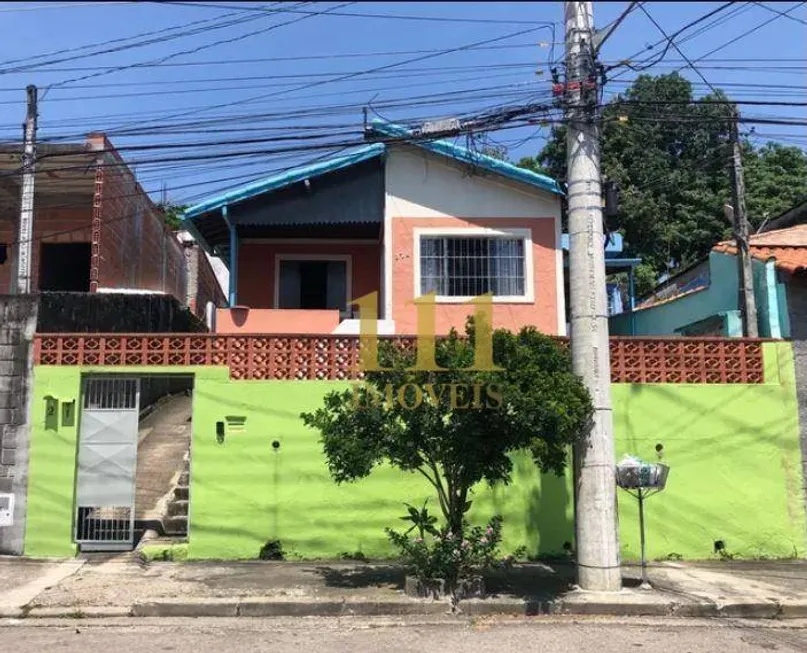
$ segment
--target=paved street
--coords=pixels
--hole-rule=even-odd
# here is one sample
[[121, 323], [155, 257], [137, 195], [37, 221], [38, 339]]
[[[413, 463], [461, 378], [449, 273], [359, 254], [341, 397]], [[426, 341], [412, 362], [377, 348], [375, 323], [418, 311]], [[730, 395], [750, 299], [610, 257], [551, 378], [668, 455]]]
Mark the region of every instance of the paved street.
[[443, 653], [465, 653], [469, 651], [572, 653], [622, 653], [642, 650], [655, 653], [746, 653], [764, 651], [807, 653], [807, 622], [762, 622], [635, 619], [631, 620], [546, 618], [504, 620], [484, 619], [469, 620], [445, 619], [415, 620], [385, 619], [250, 619], [70, 620], [52, 621], [38, 620], [0, 621], [0, 649], [23, 653], [57, 650], [67, 653], [113, 650], [131, 653], [157, 653], [161, 651], [204, 653], [235, 651], [239, 653], [309, 651], [332, 653], [420, 651], [439, 651]]

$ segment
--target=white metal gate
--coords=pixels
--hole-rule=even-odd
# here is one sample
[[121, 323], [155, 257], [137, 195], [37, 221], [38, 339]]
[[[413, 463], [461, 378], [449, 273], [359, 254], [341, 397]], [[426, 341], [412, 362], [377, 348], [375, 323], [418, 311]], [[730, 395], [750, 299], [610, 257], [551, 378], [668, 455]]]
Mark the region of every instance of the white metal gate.
[[101, 551], [130, 550], [134, 544], [135, 478], [137, 452], [139, 401], [139, 379], [123, 377], [89, 377], [84, 381], [81, 425], [79, 435], [78, 468], [76, 498], [76, 541], [82, 550]]

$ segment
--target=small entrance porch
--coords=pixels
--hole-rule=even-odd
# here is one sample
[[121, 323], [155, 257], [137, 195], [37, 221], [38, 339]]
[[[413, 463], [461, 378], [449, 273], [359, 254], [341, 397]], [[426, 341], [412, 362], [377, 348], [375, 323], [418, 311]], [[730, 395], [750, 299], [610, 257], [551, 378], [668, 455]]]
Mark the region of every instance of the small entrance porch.
[[358, 334], [358, 310], [353, 301], [375, 294], [370, 305], [376, 308], [380, 334], [394, 332], [388, 316], [383, 315], [384, 277], [384, 179], [383, 146], [370, 145], [354, 153], [277, 175], [256, 184], [214, 198], [187, 210], [184, 222], [195, 236], [228, 264], [230, 272], [229, 308], [218, 310], [215, 329], [217, 333], [310, 334]]

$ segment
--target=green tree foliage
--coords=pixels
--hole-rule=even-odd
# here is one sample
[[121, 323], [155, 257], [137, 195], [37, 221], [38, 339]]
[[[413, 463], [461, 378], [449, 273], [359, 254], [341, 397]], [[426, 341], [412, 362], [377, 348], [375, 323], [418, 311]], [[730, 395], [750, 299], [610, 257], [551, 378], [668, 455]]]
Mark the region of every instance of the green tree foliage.
[[502, 370], [476, 371], [465, 369], [473, 365], [476, 330], [469, 322], [466, 339], [455, 333], [436, 342], [436, 361], [445, 371], [412, 371], [416, 355], [386, 341], [379, 344], [379, 361], [390, 371], [367, 371], [364, 383], [346, 391], [328, 393], [321, 408], [301, 416], [305, 423], [320, 432], [331, 475], [337, 483], [356, 481], [369, 475], [376, 465], [386, 462], [402, 470], [420, 473], [433, 486], [447, 527], [455, 533], [463, 533], [463, 517], [471, 505], [469, 494], [475, 485], [485, 480], [490, 485], [510, 482], [513, 466], [509, 453], [528, 449], [539, 470], [563, 473], [569, 445], [577, 439], [591, 414], [591, 403], [587, 390], [572, 370], [569, 354], [552, 339], [526, 327], [517, 335], [501, 329], [493, 333], [493, 360]]
[[175, 231], [181, 229], [182, 218], [187, 206], [168, 202], [164, 204], [157, 204], [158, 208], [163, 214], [166, 225], [171, 229]]
[[[654, 275], [663, 272], [670, 259], [685, 267], [706, 255], [716, 242], [730, 235], [730, 226], [724, 217], [723, 205], [731, 202], [728, 141], [729, 109], [725, 103], [706, 103], [709, 99], [726, 101], [725, 95], [703, 97], [701, 103], [691, 104], [694, 97], [690, 82], [677, 74], [655, 76], [641, 75], [625, 93], [612, 99], [603, 111], [602, 169], [605, 177], [618, 183], [621, 189], [620, 215], [606, 228], [623, 231], [628, 255], [641, 256]], [[746, 140], [743, 144], [747, 210], [752, 227], [757, 228], [766, 217], [774, 217], [807, 196], [807, 154], [799, 148], [770, 143], [757, 148]], [[554, 129], [546, 145], [536, 157], [523, 159], [519, 165], [548, 174], [562, 181], [566, 181], [566, 129], [561, 126]], [[620, 100], [635, 101], [640, 104], [620, 104]]]

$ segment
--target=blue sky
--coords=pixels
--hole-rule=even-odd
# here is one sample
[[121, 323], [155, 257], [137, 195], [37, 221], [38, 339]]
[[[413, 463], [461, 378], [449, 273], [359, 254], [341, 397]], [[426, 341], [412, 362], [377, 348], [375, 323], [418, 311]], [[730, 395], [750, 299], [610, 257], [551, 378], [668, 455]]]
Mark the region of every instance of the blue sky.
[[[46, 7], [40, 2], [0, 4], [4, 38], [0, 42], [0, 138], [18, 140], [25, 111], [25, 84], [37, 84], [40, 94], [40, 135], [43, 140], [70, 137], [78, 142], [87, 131], [107, 131], [118, 147], [199, 141], [205, 146], [164, 151], [123, 150], [145, 187], [158, 199], [163, 184], [172, 200], [195, 201], [209, 194], [325, 154], [324, 150], [266, 152], [326, 140], [342, 144], [355, 140], [362, 122], [361, 107], [371, 101], [378, 115], [396, 121], [472, 114], [492, 107], [546, 99], [550, 89], [549, 57], [562, 58], [562, 3], [430, 2], [199, 3], [218, 7], [145, 2], [87, 3], [56, 0]], [[722, 22], [692, 39], [685, 34], [677, 42], [689, 58], [696, 59], [740, 36], [699, 63], [705, 78], [737, 100], [804, 100], [807, 81], [804, 44], [807, 25], [807, 3], [737, 3], [717, 16]], [[602, 57], [609, 64], [639, 53], [663, 37], [640, 10], [634, 10], [603, 48]], [[46, 70], [34, 56], [157, 30], [164, 30], [150, 45], [53, 64]], [[668, 34], [723, 3], [647, 3], [645, 7]], [[547, 131], [538, 124], [490, 134], [490, 142], [507, 146], [512, 160], [537, 152]], [[223, 156], [239, 147], [225, 144], [233, 139], [258, 139], [287, 134], [317, 134], [318, 140], [244, 145], [255, 153], [235, 159]], [[807, 147], [807, 128], [759, 125], [753, 140], [773, 139]], [[672, 48], [662, 62], [647, 72], [669, 72], [678, 68], [695, 83], [699, 95], [707, 89]], [[740, 107], [746, 115], [805, 118], [804, 107]], [[595, 3], [595, 24], [601, 28], [621, 13], [627, 2]], [[614, 71], [605, 96], [621, 91], [636, 74], [623, 68]], [[202, 20], [200, 34], [169, 40], [169, 29]], [[232, 43], [205, 47], [216, 40], [234, 38], [259, 29], [263, 32]], [[227, 14], [240, 23], [216, 30], [208, 29]], [[344, 13], [381, 14], [392, 18], [328, 15], [328, 10]], [[185, 123], [170, 133], [157, 133], [172, 121]], [[282, 13], [247, 11], [259, 7], [288, 10]], [[88, 48], [53, 58], [68, 57], [95, 52]], [[146, 63], [137, 67], [98, 75], [112, 68]], [[207, 159], [165, 161], [190, 154]], [[201, 47], [203, 51], [174, 56], [178, 52]], [[775, 14], [793, 8], [792, 19]], [[128, 137], [120, 128], [141, 130]], [[34, 66], [22, 72], [12, 72], [16, 66]], [[421, 56], [422, 61], [393, 66]], [[770, 20], [751, 34], [742, 34]], [[125, 43], [142, 43], [146, 36]], [[92, 78], [65, 83], [90, 74]], [[200, 125], [205, 118], [219, 122]]]

